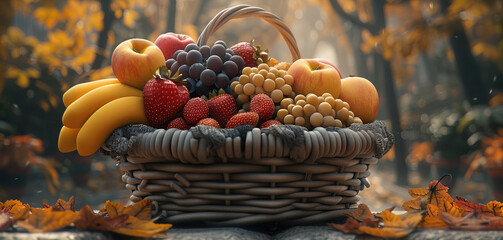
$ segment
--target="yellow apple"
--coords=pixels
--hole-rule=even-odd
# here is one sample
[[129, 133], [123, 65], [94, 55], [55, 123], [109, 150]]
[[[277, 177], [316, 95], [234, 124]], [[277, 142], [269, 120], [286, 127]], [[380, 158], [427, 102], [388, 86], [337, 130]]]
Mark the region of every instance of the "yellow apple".
[[298, 59], [292, 64], [288, 70], [288, 74], [292, 76], [294, 80], [293, 89], [296, 94], [301, 94], [306, 95], [309, 93], [313, 93], [319, 96], [323, 95], [323, 93], [330, 93], [334, 98], [338, 98], [341, 91], [341, 78], [337, 69], [326, 63], [321, 62], [319, 59]]
[[378, 93], [374, 85], [368, 80], [364, 78], [360, 77], [346, 77], [341, 80], [341, 90], [340, 99], [348, 103], [351, 111], [365, 123], [369, 123], [374, 121], [377, 116], [379, 105], [379, 98]]
[[160, 48], [158, 47], [152, 42], [145, 39], [133, 38], [134, 39], [125, 40], [116, 47], [112, 55], [111, 64], [113, 72], [119, 81], [124, 84], [140, 89], [143, 89], [146, 82], [152, 78], [157, 69], [165, 64], [164, 56]]

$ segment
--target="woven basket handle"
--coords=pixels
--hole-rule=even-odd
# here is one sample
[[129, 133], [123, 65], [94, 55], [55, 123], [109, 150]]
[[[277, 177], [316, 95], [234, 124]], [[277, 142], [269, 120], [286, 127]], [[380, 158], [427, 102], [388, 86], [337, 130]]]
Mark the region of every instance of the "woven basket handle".
[[268, 22], [274, 26], [280, 33], [287, 44], [292, 55], [293, 61], [301, 58], [300, 54], [295, 38], [290, 30], [279, 17], [261, 8], [247, 5], [238, 5], [236, 6], [227, 8], [219, 12], [206, 26], [203, 30], [198, 39], [197, 45], [201, 46], [205, 44], [210, 36], [224, 24], [230, 20], [233, 19], [248, 17], [257, 17], [262, 19]]

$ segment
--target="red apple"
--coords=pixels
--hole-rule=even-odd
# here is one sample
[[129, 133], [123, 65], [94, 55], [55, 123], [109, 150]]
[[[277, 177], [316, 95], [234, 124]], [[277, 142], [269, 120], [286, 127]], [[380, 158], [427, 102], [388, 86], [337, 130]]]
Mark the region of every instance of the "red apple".
[[314, 58], [314, 59], [326, 64], [328, 64], [335, 68], [339, 74], [339, 75], [342, 80], [342, 76], [338, 68], [331, 62], [325, 59], [321, 58]]
[[320, 96], [324, 93], [330, 93], [334, 98], [338, 98], [341, 91], [341, 79], [338, 71], [330, 65], [315, 59], [297, 59], [289, 68], [288, 72], [294, 79], [293, 89], [296, 94], [300, 94], [307, 95], [309, 92]]
[[364, 78], [360, 77], [348, 77], [341, 80], [341, 90], [340, 99], [346, 102], [350, 105], [350, 110], [365, 123], [369, 123], [374, 121], [377, 116], [379, 105], [379, 98], [378, 93], [374, 85], [368, 80]]
[[184, 34], [180, 34], [169, 32], [168, 33], [162, 34], [157, 38], [154, 42], [162, 51], [166, 60], [172, 58], [174, 52], [181, 49], [181, 50], [185, 49], [186, 46], [191, 43], [195, 43], [193, 39], [189, 36]]
[[140, 89], [142, 89], [148, 80], [150, 80], [157, 69], [165, 64], [165, 60], [162, 51], [152, 42], [144, 39], [134, 38], [121, 42], [115, 49], [112, 55], [111, 62], [112, 70], [116, 77], [121, 83]]

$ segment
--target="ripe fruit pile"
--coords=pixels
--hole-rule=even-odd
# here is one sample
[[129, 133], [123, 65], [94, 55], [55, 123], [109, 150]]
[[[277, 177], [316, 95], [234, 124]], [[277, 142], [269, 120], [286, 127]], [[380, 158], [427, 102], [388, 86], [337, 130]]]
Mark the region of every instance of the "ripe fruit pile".
[[233, 51], [229, 49], [224, 41], [219, 40], [212, 46], [204, 45], [200, 47], [194, 43], [190, 43], [182, 50], [175, 51], [172, 57], [165, 62], [166, 66], [172, 74], [179, 72], [187, 81], [187, 88], [191, 97], [197, 97], [206, 95], [212, 90], [224, 89], [230, 94], [229, 84], [233, 81], [237, 81], [242, 69], [245, 67], [245, 62], [241, 56], [235, 55]]
[[274, 103], [278, 103], [286, 96], [294, 97], [296, 93], [292, 93], [293, 77], [284, 70], [279, 70], [274, 67], [270, 67], [264, 63], [252, 68], [248, 67], [243, 68], [242, 74], [237, 82], [231, 82], [231, 88], [232, 92], [237, 95], [237, 100], [241, 105], [249, 102], [251, 98], [257, 94], [264, 93], [273, 99]]
[[355, 116], [353, 112], [349, 110], [350, 108], [349, 104], [340, 99], [336, 99], [329, 93], [324, 93], [321, 97], [311, 93], [306, 96], [302, 95], [303, 94], [296, 95], [295, 99], [290, 98], [286, 98], [281, 101], [277, 116], [278, 120], [285, 124], [293, 124], [306, 127], [310, 129], [321, 126], [324, 127], [345, 127], [349, 126], [353, 123], [362, 123], [361, 119]]
[[225, 128], [233, 128], [243, 124], [264, 128], [274, 125], [293, 124], [306, 127], [310, 130], [316, 127], [347, 127], [354, 123], [366, 123], [374, 121], [377, 113], [378, 101], [377, 91], [371, 82], [363, 78], [350, 77], [342, 79], [338, 69], [328, 61], [320, 59], [300, 59], [292, 63], [285, 62], [279, 63], [260, 47], [252, 47], [251, 43], [243, 42], [228, 48], [224, 41], [218, 40], [211, 47], [207, 45], [199, 46], [189, 37], [182, 34], [167, 33], [161, 35], [154, 43], [143, 39], [131, 39], [119, 44], [112, 54], [112, 68], [117, 79], [106, 79], [77, 85], [69, 89], [62, 98], [67, 108], [62, 119], [64, 125], [61, 130], [59, 140], [59, 149], [63, 152], [69, 152], [77, 149], [80, 155], [86, 156], [95, 153], [114, 130], [128, 124], [144, 124], [159, 128], [169, 128], [188, 129], [193, 126], [202, 125]]

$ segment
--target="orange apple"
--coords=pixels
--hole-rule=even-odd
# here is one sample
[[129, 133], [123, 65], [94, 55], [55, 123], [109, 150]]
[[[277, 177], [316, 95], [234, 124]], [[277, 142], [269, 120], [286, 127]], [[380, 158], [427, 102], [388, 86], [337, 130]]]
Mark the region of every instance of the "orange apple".
[[360, 77], [346, 77], [341, 80], [341, 90], [340, 99], [348, 103], [351, 111], [365, 123], [369, 123], [374, 121], [377, 116], [379, 105], [379, 98], [378, 93], [374, 85], [368, 80], [364, 78]]
[[301, 94], [306, 95], [309, 93], [313, 93], [320, 96], [324, 93], [331, 93], [334, 98], [338, 98], [341, 91], [341, 78], [337, 69], [328, 64], [322, 62], [316, 59], [297, 59], [289, 68], [288, 72], [294, 79], [293, 89], [296, 94]]
[[150, 80], [157, 69], [165, 64], [164, 56], [161, 50], [152, 42], [144, 39], [134, 38], [133, 39], [125, 40], [116, 47], [112, 55], [111, 64], [113, 72], [119, 81], [124, 84], [140, 89], [142, 89], [148, 80]]

